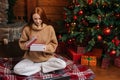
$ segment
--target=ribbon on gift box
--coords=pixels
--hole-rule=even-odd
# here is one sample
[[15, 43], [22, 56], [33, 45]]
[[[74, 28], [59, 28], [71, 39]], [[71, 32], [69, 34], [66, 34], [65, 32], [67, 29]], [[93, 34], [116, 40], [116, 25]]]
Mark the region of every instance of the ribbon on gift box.
[[34, 36], [31, 40], [26, 43], [26, 46], [29, 47], [38, 39], [35, 37]]
[[97, 60], [95, 56], [90, 56], [89, 63], [89, 65], [94, 66], [96, 66], [97, 62]]
[[97, 62], [97, 60], [95, 56], [83, 56], [85, 55], [81, 56], [81, 64], [84, 65], [96, 66]]
[[88, 56], [81, 56], [81, 64], [84, 65], [88, 65], [89, 61], [88, 63]]

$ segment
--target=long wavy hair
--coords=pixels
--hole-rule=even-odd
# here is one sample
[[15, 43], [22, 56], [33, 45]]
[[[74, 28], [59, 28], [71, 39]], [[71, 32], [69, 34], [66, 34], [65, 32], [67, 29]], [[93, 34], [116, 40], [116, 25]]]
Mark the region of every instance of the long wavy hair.
[[43, 8], [39, 7], [35, 7], [31, 14], [30, 18], [30, 22], [29, 20], [28, 25], [30, 26], [34, 23], [33, 18], [33, 14], [36, 13], [40, 15], [42, 22], [42, 23], [49, 24], [48, 22], [49, 22], [47, 17]]

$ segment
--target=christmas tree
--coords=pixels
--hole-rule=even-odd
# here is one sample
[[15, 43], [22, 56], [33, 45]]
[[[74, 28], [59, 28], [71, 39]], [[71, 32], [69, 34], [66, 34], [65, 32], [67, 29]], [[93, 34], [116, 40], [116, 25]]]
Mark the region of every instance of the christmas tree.
[[93, 48], [97, 46], [102, 45], [102, 47], [105, 51], [107, 53], [118, 56], [120, 55], [120, 0], [69, 0], [70, 4], [68, 6], [64, 7], [65, 12], [64, 13], [64, 17], [65, 33], [61, 35], [62, 37], [58, 40], [60, 40], [67, 43], [65, 44], [68, 44], [73, 45], [71, 44], [83, 45], [85, 46], [87, 51], [89, 51], [93, 49]]

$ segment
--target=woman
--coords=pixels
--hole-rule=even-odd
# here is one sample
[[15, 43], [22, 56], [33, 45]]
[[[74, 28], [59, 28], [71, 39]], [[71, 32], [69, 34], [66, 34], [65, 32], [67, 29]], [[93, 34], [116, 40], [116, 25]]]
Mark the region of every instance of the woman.
[[[52, 26], [47, 24], [48, 22], [47, 18], [46, 17], [45, 13], [43, 9], [39, 7], [36, 7], [33, 11], [31, 15], [31, 17], [30, 21], [28, 25], [24, 27], [22, 32], [21, 37], [19, 40], [19, 44], [21, 49], [26, 51], [23, 57], [24, 59], [15, 65], [14, 69], [14, 73], [18, 74], [19, 75], [29, 76], [34, 74], [40, 71], [44, 73], [47, 73], [55, 70], [64, 69], [66, 67], [66, 63], [62, 60], [58, 58], [57, 59], [54, 55], [54, 53], [58, 44], [54, 29]], [[46, 48], [42, 51], [30, 51], [30, 46], [29, 48], [26, 44], [30, 42], [33, 37], [36, 37], [37, 38], [35, 42], [33, 43], [36, 44], [43, 44], [41, 45], [45, 47]]]

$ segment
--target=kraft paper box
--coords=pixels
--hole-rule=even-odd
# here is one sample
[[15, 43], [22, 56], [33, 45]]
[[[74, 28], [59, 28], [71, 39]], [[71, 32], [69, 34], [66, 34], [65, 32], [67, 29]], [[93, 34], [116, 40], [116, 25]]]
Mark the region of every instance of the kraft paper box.
[[46, 48], [44, 44], [32, 44], [30, 47], [30, 51], [45, 51], [45, 47]]
[[84, 65], [88, 65], [89, 64], [88, 60], [88, 56], [81, 56], [81, 64]]
[[95, 56], [81, 56], [81, 64], [83, 65], [96, 66], [97, 62], [97, 60]]
[[95, 56], [90, 56], [91, 60], [89, 61], [89, 65], [94, 66], [98, 65], [97, 64], [97, 60]]

